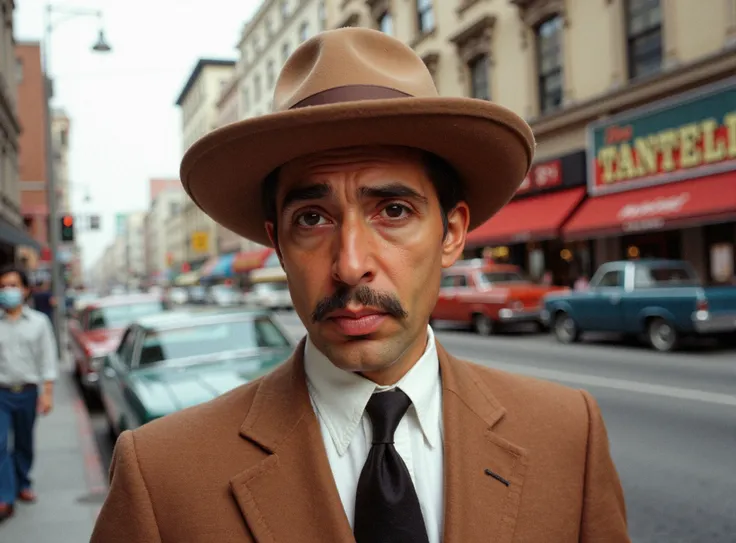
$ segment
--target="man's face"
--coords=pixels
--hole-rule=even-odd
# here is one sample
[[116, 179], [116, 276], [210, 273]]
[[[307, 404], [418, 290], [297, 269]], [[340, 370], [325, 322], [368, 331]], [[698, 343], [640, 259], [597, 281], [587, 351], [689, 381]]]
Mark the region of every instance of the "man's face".
[[372, 147], [343, 150], [305, 157], [287, 164], [281, 169], [276, 197], [278, 225], [266, 224], [270, 236], [277, 234], [278, 248], [296, 311], [305, 325], [313, 342], [336, 366], [349, 371], [361, 372], [378, 382], [390, 375], [399, 378], [426, 348], [426, 325], [437, 298], [442, 268], [453, 264], [463, 250], [469, 215], [466, 203], [461, 203], [448, 214], [448, 233], [443, 239], [442, 213], [435, 189], [428, 177], [419, 152], [401, 148]]
[[24, 286], [20, 276], [17, 272], [11, 272], [0, 276], [0, 289], [9, 288], [16, 288], [20, 289], [23, 294], [24, 298], [28, 296], [30, 291]]

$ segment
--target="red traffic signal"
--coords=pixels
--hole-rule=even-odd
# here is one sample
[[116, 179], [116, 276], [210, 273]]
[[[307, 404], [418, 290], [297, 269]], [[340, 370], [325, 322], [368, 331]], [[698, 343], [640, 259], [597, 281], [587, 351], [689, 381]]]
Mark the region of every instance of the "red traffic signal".
[[72, 216], [68, 215], [62, 218], [62, 222], [63, 226], [68, 228], [73, 226], [73, 224], [74, 220]]

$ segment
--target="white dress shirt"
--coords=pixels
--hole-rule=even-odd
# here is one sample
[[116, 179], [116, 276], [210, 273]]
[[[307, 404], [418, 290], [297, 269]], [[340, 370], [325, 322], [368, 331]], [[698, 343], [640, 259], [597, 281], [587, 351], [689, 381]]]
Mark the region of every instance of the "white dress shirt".
[[308, 337], [305, 345], [304, 360], [310, 398], [320, 424], [328, 459], [347, 518], [353, 528], [357, 485], [371, 446], [373, 425], [364, 409], [373, 393], [399, 387], [413, 402], [396, 429], [394, 446], [406, 464], [418, 496], [430, 543], [439, 543], [442, 537], [444, 509], [442, 394], [439, 364], [433, 331], [428, 326], [428, 342], [423, 356], [397, 384], [389, 386], [380, 386], [357, 374], [336, 368], [315, 346]]

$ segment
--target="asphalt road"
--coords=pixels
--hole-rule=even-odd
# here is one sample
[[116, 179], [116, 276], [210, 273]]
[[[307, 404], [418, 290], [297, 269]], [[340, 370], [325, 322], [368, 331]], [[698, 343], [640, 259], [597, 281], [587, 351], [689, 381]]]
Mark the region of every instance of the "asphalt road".
[[[447, 349], [457, 356], [496, 367], [589, 390], [598, 400], [608, 427], [613, 457], [620, 474], [626, 496], [631, 538], [636, 543], [736, 543], [736, 351], [705, 345], [666, 355], [659, 354], [637, 345], [623, 345], [601, 338], [571, 346], [558, 345], [550, 336], [521, 333], [489, 338], [479, 337], [470, 332], [438, 329], [437, 336]], [[93, 414], [93, 422], [105, 465], [109, 462], [111, 446], [101, 414]], [[280, 318], [286, 329], [297, 338], [303, 334], [303, 327], [294, 314], [281, 314]]]

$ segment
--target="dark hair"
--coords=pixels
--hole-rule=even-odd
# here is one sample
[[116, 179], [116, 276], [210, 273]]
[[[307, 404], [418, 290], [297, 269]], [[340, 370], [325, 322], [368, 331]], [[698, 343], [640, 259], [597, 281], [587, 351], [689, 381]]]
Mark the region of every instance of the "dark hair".
[[30, 288], [30, 281], [27, 272], [23, 269], [13, 264], [5, 265], [0, 268], [0, 278], [11, 273], [17, 273], [20, 278], [22, 284], [24, 288]]
[[[443, 239], [447, 234], [449, 226], [448, 215], [465, 197], [461, 177], [455, 168], [445, 160], [435, 154], [423, 151], [422, 160], [426, 173], [434, 187], [439, 201], [443, 228]], [[262, 184], [262, 204], [265, 214], [266, 220], [277, 224], [277, 207], [276, 196], [278, 185], [279, 170], [275, 169], [265, 178]]]

